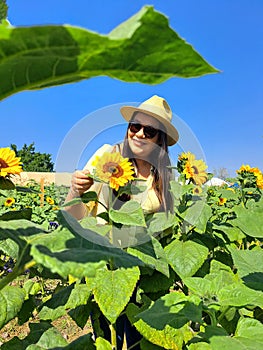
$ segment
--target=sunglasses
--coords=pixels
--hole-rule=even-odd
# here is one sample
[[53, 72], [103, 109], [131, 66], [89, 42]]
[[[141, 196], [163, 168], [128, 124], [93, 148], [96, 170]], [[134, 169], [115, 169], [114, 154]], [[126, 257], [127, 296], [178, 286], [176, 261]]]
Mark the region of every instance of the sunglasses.
[[156, 129], [150, 126], [146, 126], [136, 122], [130, 122], [128, 127], [129, 129], [132, 133], [136, 133], [140, 131], [143, 127], [143, 133], [144, 131], [145, 138], [151, 139], [155, 137], [159, 131], [159, 130]]

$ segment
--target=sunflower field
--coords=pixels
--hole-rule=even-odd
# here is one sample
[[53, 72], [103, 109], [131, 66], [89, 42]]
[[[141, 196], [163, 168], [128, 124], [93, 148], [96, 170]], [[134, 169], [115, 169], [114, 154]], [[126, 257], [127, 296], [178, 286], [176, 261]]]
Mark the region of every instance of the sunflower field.
[[[132, 200], [124, 203], [120, 209], [106, 208], [103, 217], [107, 221], [104, 225], [98, 224], [95, 217], [87, 217], [79, 222], [65, 211], [64, 199], [68, 189], [31, 183], [24, 187], [12, 185], [12, 176], [22, 171], [20, 159], [8, 148], [0, 149], [0, 187], [0, 329], [16, 318], [18, 325], [28, 324], [28, 333], [8, 340], [1, 339], [1, 349], [116, 349], [116, 323], [119, 317], [125, 313], [142, 336], [140, 349], [219, 350], [223, 348], [261, 350], [263, 345], [263, 253], [262, 248], [263, 228], [263, 175], [259, 169], [244, 165], [238, 169], [235, 186], [206, 186], [210, 175], [206, 171], [206, 164], [190, 152], [179, 155], [176, 169], [180, 177], [169, 184], [174, 201], [174, 212], [168, 214], [161, 212], [145, 216], [139, 204]], [[56, 327], [56, 320], [66, 315], [82, 330], [86, 327], [92, 312], [95, 320], [94, 325], [97, 336], [95, 340], [92, 331], [76, 334], [74, 341], [68, 342]], [[123, 182], [118, 181], [119, 194], [141, 191], [143, 186], [132, 186], [130, 168], [122, 158], [114, 154], [114, 163], [108, 156], [96, 161], [98, 165], [105, 159], [119, 169], [125, 168]], [[107, 320], [111, 330], [111, 343], [106, 340], [96, 320], [102, 313]], [[108, 179], [98, 171], [96, 175], [102, 175], [110, 188], [117, 187], [113, 178], [117, 169], [113, 169]], [[95, 193], [87, 193], [75, 201], [94, 202], [98, 200]], [[55, 288], [46, 288], [51, 280]]]

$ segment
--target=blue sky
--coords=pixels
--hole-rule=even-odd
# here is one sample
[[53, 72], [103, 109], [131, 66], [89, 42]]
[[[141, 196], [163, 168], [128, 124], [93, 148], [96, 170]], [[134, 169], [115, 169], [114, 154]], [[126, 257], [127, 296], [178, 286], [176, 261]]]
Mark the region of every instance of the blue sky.
[[[35, 91], [26, 91], [11, 96], [0, 103], [1, 127], [1, 147], [8, 147], [12, 142], [20, 148], [25, 144], [35, 143], [36, 151], [50, 153], [54, 162], [58, 165], [58, 158], [63, 166], [55, 170], [70, 171], [83, 165], [88, 157], [100, 144], [121, 141], [125, 127], [118, 111], [121, 104], [142, 101], [155, 94], [165, 97], [173, 110], [175, 123], [177, 117], [186, 133], [184, 137], [194, 139], [193, 151], [202, 156], [207, 163], [210, 171], [224, 167], [232, 177], [242, 164], [249, 164], [263, 169], [263, 76], [262, 72], [263, 52], [263, 0], [165, 0], [154, 0], [147, 2], [140, 0], [98, 0], [94, 1], [50, 0], [41, 1], [31, 0], [6, 0], [9, 7], [8, 18], [13, 26], [47, 24], [69, 24], [82, 27], [103, 34], [107, 34], [118, 25], [136, 13], [145, 5], [153, 5], [156, 10], [166, 15], [172, 28], [189, 43], [213, 66], [220, 69], [221, 73], [191, 79], [173, 78], [161, 84], [151, 86], [137, 83], [127, 83], [106, 77], [98, 77], [76, 83]], [[176, 159], [180, 150], [188, 151], [188, 140], [171, 149], [172, 158]], [[112, 120], [109, 122], [100, 116], [106, 111]], [[69, 152], [69, 161], [65, 158], [61, 161], [61, 151], [65, 155]]]

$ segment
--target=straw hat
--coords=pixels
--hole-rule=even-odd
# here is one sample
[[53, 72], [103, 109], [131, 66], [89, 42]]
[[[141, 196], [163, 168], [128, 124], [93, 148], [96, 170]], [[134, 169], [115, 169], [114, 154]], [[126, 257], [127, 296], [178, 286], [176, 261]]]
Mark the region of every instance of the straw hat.
[[157, 95], [154, 95], [142, 103], [138, 107], [128, 106], [124, 106], [120, 108], [120, 111], [125, 120], [129, 122], [132, 118], [133, 114], [136, 112], [141, 112], [151, 116], [158, 120], [164, 127], [163, 131], [167, 134], [168, 146], [174, 145], [179, 139], [179, 135], [177, 130], [171, 122], [172, 120], [172, 112], [170, 107], [164, 98]]

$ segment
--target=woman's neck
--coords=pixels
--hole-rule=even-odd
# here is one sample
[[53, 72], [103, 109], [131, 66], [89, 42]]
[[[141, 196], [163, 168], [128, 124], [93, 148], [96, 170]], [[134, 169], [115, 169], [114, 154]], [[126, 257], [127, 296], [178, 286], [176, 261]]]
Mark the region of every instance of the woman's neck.
[[137, 175], [138, 178], [143, 178], [147, 179], [149, 177], [151, 170], [151, 164], [148, 162], [144, 160], [140, 159], [136, 159]]

